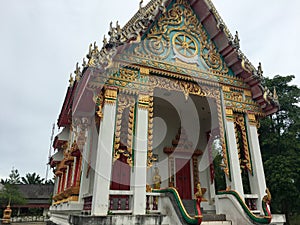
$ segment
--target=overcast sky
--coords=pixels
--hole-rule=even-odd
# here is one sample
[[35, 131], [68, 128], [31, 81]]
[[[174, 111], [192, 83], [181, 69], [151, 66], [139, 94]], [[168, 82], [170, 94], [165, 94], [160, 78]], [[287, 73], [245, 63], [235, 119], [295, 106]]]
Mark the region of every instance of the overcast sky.
[[[22, 177], [28, 172], [37, 172], [43, 177], [45, 176], [52, 124], [56, 123], [68, 84], [69, 74], [73, 72], [77, 61], [82, 62], [82, 58], [86, 55], [90, 43], [96, 40], [100, 43], [107, 32], [110, 21], [119, 21], [122, 26], [138, 10], [139, 0], [117, 0], [113, 1], [97, 0], [0, 0], [0, 56], [1, 74], [0, 91], [1, 101], [0, 124], [0, 178], [7, 177], [12, 167], [18, 169]], [[300, 71], [298, 57], [300, 50], [299, 40], [300, 32], [300, 2], [296, 0], [213, 0], [214, 4], [232, 33], [238, 30], [241, 41], [241, 49], [255, 66], [261, 61], [263, 67], [264, 75], [272, 77], [277, 74], [285, 75], [294, 74], [296, 78], [294, 84], [300, 85]]]

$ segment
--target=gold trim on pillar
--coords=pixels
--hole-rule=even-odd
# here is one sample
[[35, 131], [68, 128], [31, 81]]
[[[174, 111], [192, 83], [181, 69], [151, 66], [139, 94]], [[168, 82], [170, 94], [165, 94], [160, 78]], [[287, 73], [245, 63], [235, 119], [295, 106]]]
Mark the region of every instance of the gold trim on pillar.
[[153, 166], [153, 161], [156, 161], [157, 159], [153, 157], [153, 146], [152, 148], [153, 140], [153, 96], [149, 96], [149, 100], [148, 115], [148, 144], [147, 161], [147, 167], [149, 168]]
[[234, 121], [233, 110], [231, 108], [227, 108], [225, 109], [226, 115], [227, 122], [228, 121], [232, 121], [233, 122]]
[[255, 114], [247, 114], [248, 116], [249, 125], [253, 126], [257, 126], [258, 122], [256, 118]]
[[219, 129], [221, 145], [222, 145], [222, 150], [223, 164], [221, 165], [223, 170], [225, 174], [228, 178], [229, 180], [231, 179], [230, 174], [230, 172], [228, 160], [227, 147], [225, 140], [225, 135], [223, 121], [223, 115], [221, 105], [220, 95], [217, 96], [219, 96], [216, 100], [217, 109], [218, 115]]
[[[236, 114], [234, 115], [235, 119], [235, 124], [234, 122], [235, 129], [236, 141], [241, 170], [246, 169], [252, 174], [252, 170], [250, 154], [249, 150], [247, 134], [245, 124], [244, 114]], [[242, 158], [241, 154], [243, 150], [243, 152], [244, 157]], [[240, 130], [240, 134], [239, 136], [239, 132]], [[241, 142], [242, 146], [240, 144]]]
[[[115, 161], [120, 158], [121, 153], [122, 154], [126, 157], [127, 157], [127, 163], [131, 166], [132, 166], [132, 162], [133, 134], [134, 122], [135, 104], [136, 100], [134, 96], [121, 94], [119, 95], [118, 96], [118, 102], [116, 120], [115, 134], [114, 141], [114, 161]], [[126, 146], [121, 146], [121, 132], [125, 132], [124, 131], [121, 130], [122, 126], [122, 120], [126, 120], [128, 119], [127, 136]], [[126, 108], [129, 108], [129, 114], [128, 118], [127, 118], [123, 118], [123, 113]]]
[[104, 95], [102, 91], [94, 98], [94, 101], [97, 107], [96, 113], [98, 116], [98, 117], [102, 119], [103, 117], [103, 112], [102, 112], [104, 100]]
[[138, 100], [138, 107], [142, 109], [148, 109], [149, 107], [150, 98], [149, 95], [140, 94]]
[[116, 102], [118, 89], [113, 87], [107, 87], [105, 90], [104, 96], [105, 98], [104, 100], [106, 104], [115, 104]]

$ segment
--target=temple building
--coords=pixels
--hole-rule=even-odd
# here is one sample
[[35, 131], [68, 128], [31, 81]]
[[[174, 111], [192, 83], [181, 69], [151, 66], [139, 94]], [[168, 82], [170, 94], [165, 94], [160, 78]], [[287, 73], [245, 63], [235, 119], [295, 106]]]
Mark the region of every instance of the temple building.
[[284, 224], [284, 218], [279, 215], [272, 215], [270, 208], [271, 195], [266, 185], [257, 129], [259, 125], [259, 119], [277, 111], [279, 107], [276, 91], [271, 91], [262, 85], [263, 73], [261, 65], [254, 67], [240, 49], [238, 32], [233, 37], [210, 0], [152, 0], [146, 5], [141, 1], [139, 10], [124, 27], [111, 22], [108, 37], [104, 37], [103, 46], [97, 46], [96, 42], [90, 45], [87, 57], [83, 59], [82, 70], [77, 62], [75, 77], [70, 76], [70, 82], [57, 124], [62, 130], [56, 137], [53, 144], [56, 153], [49, 160], [55, 174], [55, 184], [50, 219], [52, 224], [161, 224], [165, 225], [186, 224], [230, 224], [234, 225], [247, 224]]

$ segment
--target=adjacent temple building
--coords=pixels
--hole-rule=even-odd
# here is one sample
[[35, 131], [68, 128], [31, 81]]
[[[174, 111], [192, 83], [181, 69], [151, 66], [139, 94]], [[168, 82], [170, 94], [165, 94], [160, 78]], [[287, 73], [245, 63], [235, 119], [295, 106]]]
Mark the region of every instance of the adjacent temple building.
[[74, 78], [70, 76], [70, 84], [58, 120], [58, 126], [63, 129], [56, 137], [53, 144], [56, 153], [49, 160], [55, 174], [55, 185], [50, 219], [52, 224], [143, 224], [147, 225], [206, 224], [244, 225], [251, 224], [283, 224], [284, 220], [278, 215], [272, 215], [270, 209], [271, 196], [266, 186], [257, 130], [259, 118], [269, 115], [277, 111], [279, 106], [276, 93], [262, 85], [263, 72], [260, 64], [257, 69], [252, 65], [240, 49], [238, 32], [233, 37], [210, 0], [151, 0], [145, 7], [142, 0], [138, 11], [122, 29], [119, 24], [110, 24], [109, 37], [104, 39], [101, 47], [95, 43], [90, 46], [87, 58], [83, 60], [82, 69], [77, 64]]

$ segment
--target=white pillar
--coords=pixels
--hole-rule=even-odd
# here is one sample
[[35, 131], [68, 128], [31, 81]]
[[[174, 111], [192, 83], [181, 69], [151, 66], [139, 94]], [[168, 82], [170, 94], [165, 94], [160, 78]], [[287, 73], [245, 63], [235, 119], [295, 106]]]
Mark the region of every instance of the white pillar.
[[134, 157], [134, 170], [132, 174], [132, 180], [131, 184], [133, 185], [132, 188], [134, 194], [133, 205], [133, 215], [144, 215], [146, 212], [146, 187], [147, 165], [147, 154], [148, 132], [148, 109], [139, 107], [137, 111], [136, 128], [135, 138]]
[[60, 176], [55, 176], [54, 181], [54, 194], [58, 194], [58, 189], [60, 178]]
[[63, 190], [66, 190], [67, 186], [67, 183], [70, 170], [69, 168], [71, 167], [67, 166], [66, 173], [65, 174], [65, 178], [63, 188]]
[[249, 174], [249, 177], [251, 188], [252, 193], [254, 193], [258, 194], [258, 198], [257, 205], [258, 209], [261, 209], [261, 201], [264, 195], [266, 195], [265, 191], [266, 189], [266, 184], [264, 170], [263, 165], [260, 148], [258, 136], [257, 129], [255, 125], [248, 125], [248, 134], [250, 149], [251, 156], [252, 160], [252, 164], [253, 176]]
[[92, 204], [91, 215], [100, 216], [106, 216], [109, 208], [109, 197], [110, 185], [112, 166], [112, 158], [113, 150], [114, 132], [115, 122], [116, 108], [115, 101], [113, 102], [110, 101], [109, 103], [105, 103], [103, 110], [103, 117], [100, 123], [100, 127], [99, 134], [97, 152], [96, 157], [94, 181], [93, 196]]
[[[92, 125], [88, 128], [87, 135], [87, 140], [85, 145], [81, 153], [82, 160], [81, 163], [81, 174], [77, 175], [80, 176], [80, 183], [79, 200], [82, 201], [83, 201], [83, 197], [88, 194], [89, 190], [89, 186], [90, 182], [89, 183], [90, 177], [91, 176], [87, 176], [88, 164], [89, 163], [88, 161], [90, 152], [91, 138], [92, 134], [90, 133], [94, 132], [91, 130], [94, 129], [93, 125], [94, 125], [92, 121]], [[96, 151], [96, 149], [92, 149], [95, 151]], [[78, 163], [80, 162], [75, 162]]]
[[229, 159], [231, 176], [231, 182], [228, 183], [231, 187], [231, 189], [237, 191], [241, 196], [243, 199], [244, 195], [243, 186], [241, 172], [238, 154], [238, 152], [236, 140], [235, 130], [233, 121], [227, 120], [226, 123], [227, 144], [228, 148]]

